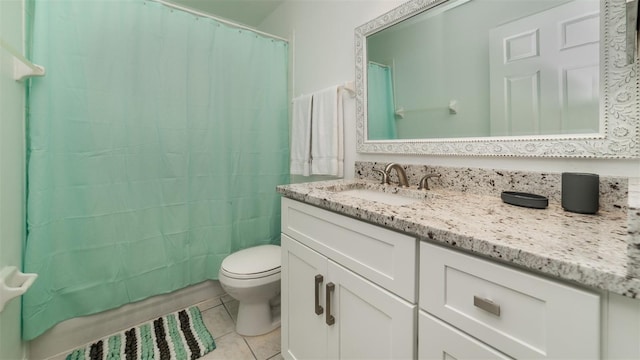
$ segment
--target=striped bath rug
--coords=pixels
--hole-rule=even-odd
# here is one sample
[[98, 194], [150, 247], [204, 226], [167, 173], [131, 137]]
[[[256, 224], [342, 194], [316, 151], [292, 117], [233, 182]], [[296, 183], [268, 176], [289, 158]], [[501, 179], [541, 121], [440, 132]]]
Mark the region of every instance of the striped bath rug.
[[197, 359], [216, 348], [214, 340], [205, 326], [199, 310], [196, 306], [173, 313], [130, 329], [99, 340], [92, 344], [75, 350], [65, 358], [68, 360], [178, 360]]

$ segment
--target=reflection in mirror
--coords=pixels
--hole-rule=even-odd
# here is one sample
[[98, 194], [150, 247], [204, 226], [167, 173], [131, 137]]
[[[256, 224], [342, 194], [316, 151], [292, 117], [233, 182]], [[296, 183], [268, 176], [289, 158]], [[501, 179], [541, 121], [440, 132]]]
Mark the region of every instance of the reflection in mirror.
[[391, 66], [369, 61], [367, 65], [367, 75], [368, 79], [367, 83], [368, 109], [369, 119], [368, 134], [370, 140], [397, 139], [397, 125], [395, 119], [396, 108], [393, 89], [392, 70]]
[[628, 39], [636, 39], [636, 24], [627, 24], [626, 0], [411, 0], [355, 29], [356, 146], [359, 153], [497, 156], [615, 158], [640, 158], [640, 90], [637, 55], [631, 50], [630, 62], [627, 53]]
[[599, 133], [600, 129], [599, 97], [600, 79], [599, 53], [600, 27], [600, 0], [459, 0], [448, 2], [366, 37], [368, 140], [575, 134]]

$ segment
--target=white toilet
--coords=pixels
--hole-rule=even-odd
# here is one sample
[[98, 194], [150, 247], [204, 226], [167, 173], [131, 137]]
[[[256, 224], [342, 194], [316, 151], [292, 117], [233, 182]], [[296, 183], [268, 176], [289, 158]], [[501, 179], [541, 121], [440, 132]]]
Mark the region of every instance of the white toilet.
[[280, 247], [276, 245], [261, 245], [244, 249], [229, 255], [223, 260], [219, 273], [219, 280], [223, 288], [228, 294], [239, 302], [239, 306], [236, 324], [236, 333], [247, 336], [256, 336], [272, 331], [280, 326], [280, 290], [281, 268], [281, 256]]

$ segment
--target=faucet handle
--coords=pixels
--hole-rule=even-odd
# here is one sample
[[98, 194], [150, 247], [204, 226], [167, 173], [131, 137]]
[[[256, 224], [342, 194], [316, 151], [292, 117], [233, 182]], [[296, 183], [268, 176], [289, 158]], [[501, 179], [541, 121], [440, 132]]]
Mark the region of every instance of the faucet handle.
[[381, 184], [390, 184], [389, 174], [385, 171], [376, 169], [374, 169], [374, 171], [382, 175], [381, 182]]
[[420, 181], [419, 182], [418, 189], [420, 190], [424, 189], [425, 190], [430, 190], [428, 184], [428, 179], [431, 178], [435, 177], [439, 177], [442, 175], [435, 173], [431, 174], [428, 174], [422, 177]]

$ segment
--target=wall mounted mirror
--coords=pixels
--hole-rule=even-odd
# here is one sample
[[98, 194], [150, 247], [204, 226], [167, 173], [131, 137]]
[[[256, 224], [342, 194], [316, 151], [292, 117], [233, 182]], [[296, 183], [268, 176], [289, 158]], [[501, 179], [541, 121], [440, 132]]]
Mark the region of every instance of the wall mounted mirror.
[[364, 153], [613, 158], [640, 158], [639, 129], [640, 101], [635, 48], [627, 55], [627, 48], [636, 41], [636, 25], [627, 20], [628, 0], [412, 0], [357, 28], [355, 32], [356, 74], [357, 150]]

